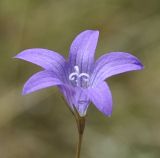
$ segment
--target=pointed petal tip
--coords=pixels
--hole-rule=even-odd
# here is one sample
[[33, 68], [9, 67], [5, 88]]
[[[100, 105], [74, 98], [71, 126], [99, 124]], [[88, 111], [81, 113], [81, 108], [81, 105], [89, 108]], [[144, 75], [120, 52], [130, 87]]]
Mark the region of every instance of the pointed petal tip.
[[144, 68], [144, 66], [141, 61], [137, 58], [135, 63], [133, 63], [139, 66], [138, 70], [143, 70]]
[[84, 33], [95, 34], [97, 36], [99, 36], [99, 30], [87, 30], [80, 32], [82, 33], [86, 34]]
[[99, 35], [99, 30], [90, 30], [91, 32], [96, 34]]
[[97, 34], [98, 37], [99, 35], [99, 30], [94, 30], [95, 34]]
[[24, 96], [28, 94], [22, 91], [22, 96]]
[[93, 29], [88, 29], [90, 30], [85, 30], [82, 32], [88, 32], [88, 31], [92, 32], [96, 32], [99, 33], [99, 30], [94, 29], [96, 30]]
[[30, 93], [31, 92], [28, 92], [25, 88], [25, 87], [24, 85], [22, 92], [22, 96], [24, 96]]
[[139, 61], [140, 70], [143, 70], [145, 68], [143, 64], [140, 62]]
[[112, 108], [108, 109], [108, 110], [105, 108], [106, 109], [102, 108], [104, 109], [100, 111], [105, 115], [103, 116], [110, 117], [111, 117], [112, 113]]
[[17, 59], [18, 57], [18, 53], [17, 55], [12, 57], [13, 59]]
[[11, 58], [15, 59], [19, 59], [26, 60], [24, 59], [23, 58], [23, 52], [21, 52], [16, 55]]
[[107, 117], [111, 117], [112, 115], [112, 111], [109, 113], [108, 113]]
[[106, 117], [110, 118], [112, 115], [112, 113], [108, 114], [105, 114], [103, 113], [105, 117]]

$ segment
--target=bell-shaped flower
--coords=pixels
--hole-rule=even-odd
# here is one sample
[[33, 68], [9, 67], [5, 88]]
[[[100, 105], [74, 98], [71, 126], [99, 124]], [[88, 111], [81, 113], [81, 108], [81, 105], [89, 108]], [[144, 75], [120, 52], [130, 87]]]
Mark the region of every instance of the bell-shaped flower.
[[143, 67], [142, 63], [134, 56], [128, 53], [120, 52], [112, 52], [105, 54], [95, 61], [94, 58], [95, 51], [97, 44], [99, 35], [99, 31], [90, 30], [86, 30], [77, 36], [72, 43], [70, 47], [69, 56], [68, 61], [61, 55], [56, 52], [50, 50], [39, 48], [28, 49], [23, 51], [14, 57], [17, 58], [22, 59], [42, 67], [43, 70], [33, 75], [25, 84], [23, 90], [23, 95], [45, 88], [53, 86], [57, 86], [62, 94], [63, 94], [70, 108], [73, 112], [77, 111], [80, 116], [85, 116], [88, 107], [91, 101], [97, 108], [97, 109], [107, 116], [110, 116], [112, 112], [112, 97], [111, 92], [105, 80], [110, 77], [121, 73], [136, 70], [141, 70]]

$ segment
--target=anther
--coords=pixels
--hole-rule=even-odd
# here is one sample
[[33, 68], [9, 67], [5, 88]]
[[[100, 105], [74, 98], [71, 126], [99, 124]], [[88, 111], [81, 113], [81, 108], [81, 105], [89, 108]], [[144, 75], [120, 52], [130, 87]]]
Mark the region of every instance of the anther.
[[79, 74], [78, 75], [75, 71], [73, 74], [72, 72], [69, 76], [69, 80], [73, 81], [77, 79], [75, 78], [78, 78]]
[[86, 81], [89, 81], [89, 77], [91, 77], [86, 73], [81, 73], [79, 76], [80, 79], [81, 77], [84, 81], [88, 82]]
[[86, 87], [84, 88], [88, 87], [89, 78], [90, 78], [89, 74], [85, 73], [80, 73], [79, 68], [78, 66], [74, 66], [74, 72], [69, 75], [69, 80], [73, 82], [72, 83], [76, 86], [77, 86]]

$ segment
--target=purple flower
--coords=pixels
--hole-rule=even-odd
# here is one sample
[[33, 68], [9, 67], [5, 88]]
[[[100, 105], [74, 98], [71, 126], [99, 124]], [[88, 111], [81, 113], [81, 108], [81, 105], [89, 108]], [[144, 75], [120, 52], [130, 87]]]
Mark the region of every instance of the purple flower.
[[72, 111], [77, 110], [80, 116], [85, 116], [88, 107], [91, 102], [96, 106], [98, 110], [105, 114], [105, 115], [110, 116], [112, 112], [112, 96], [109, 88], [105, 80], [110, 77], [124, 72], [136, 70], [140, 70], [144, 67], [139, 60], [131, 54], [122, 52], [113, 52], [106, 54], [102, 56], [96, 61], [94, 61], [94, 57], [96, 46], [98, 41], [99, 31], [87, 30], [78, 35], [74, 40], [71, 45], [69, 53], [69, 59], [67, 60], [61, 55], [53, 51], [45, 49], [37, 48], [29, 49], [25, 50], [18, 54], [15, 58], [22, 59], [30, 62], [40, 66], [44, 69], [43, 70], [33, 75], [25, 84], [23, 90], [23, 95], [45, 88], [52, 86], [57, 86], [64, 96], [68, 104]]

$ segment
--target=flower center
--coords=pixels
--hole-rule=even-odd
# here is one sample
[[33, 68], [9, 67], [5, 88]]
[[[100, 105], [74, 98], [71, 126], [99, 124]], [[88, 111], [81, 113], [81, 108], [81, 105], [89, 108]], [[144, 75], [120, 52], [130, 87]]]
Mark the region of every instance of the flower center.
[[69, 75], [69, 79], [73, 85], [78, 87], [87, 88], [89, 85], [89, 81], [90, 77], [89, 74], [85, 73], [80, 73], [79, 68], [78, 66], [74, 66], [74, 72], [73, 72]]

